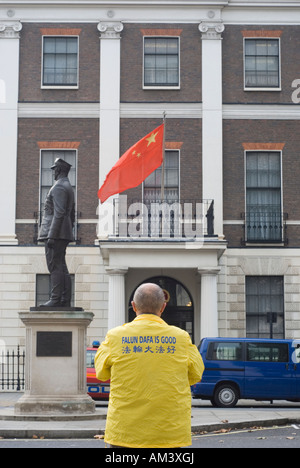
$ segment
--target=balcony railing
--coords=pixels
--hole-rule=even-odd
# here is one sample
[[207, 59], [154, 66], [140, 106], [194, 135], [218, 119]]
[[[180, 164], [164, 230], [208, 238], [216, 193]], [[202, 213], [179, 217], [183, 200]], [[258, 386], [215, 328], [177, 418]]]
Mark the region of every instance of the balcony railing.
[[129, 199], [125, 196], [121, 196], [114, 200], [113, 215], [114, 219], [113, 228], [113, 237], [123, 238], [182, 239], [201, 239], [214, 236], [214, 200], [175, 200], [151, 201], [145, 200]]
[[275, 208], [272, 205], [251, 207], [247, 213], [242, 213], [242, 217], [245, 221], [244, 226], [244, 236], [243, 243], [256, 243], [271, 244], [282, 243], [287, 244], [287, 225], [286, 221], [288, 218], [288, 214], [279, 211], [277, 205]]

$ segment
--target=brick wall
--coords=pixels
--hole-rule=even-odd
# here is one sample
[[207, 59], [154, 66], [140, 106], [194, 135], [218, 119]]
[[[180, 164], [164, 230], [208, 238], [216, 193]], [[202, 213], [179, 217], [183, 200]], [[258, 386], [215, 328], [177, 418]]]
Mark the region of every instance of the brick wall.
[[[284, 143], [282, 154], [282, 182], [283, 204], [282, 211], [288, 214], [288, 221], [300, 221], [299, 190], [299, 179], [300, 175], [299, 154], [300, 141], [298, 121], [282, 120], [224, 120], [224, 201], [224, 220], [241, 220], [241, 215], [245, 210], [245, 171], [244, 150], [243, 143]], [[225, 230], [227, 234], [226, 238], [229, 240], [229, 245], [237, 245], [238, 240], [243, 236], [243, 226], [226, 226]], [[288, 227], [289, 246], [299, 246], [299, 238], [300, 232], [298, 226]]]
[[[77, 205], [76, 210], [81, 213], [81, 219], [96, 219], [96, 211], [98, 204], [97, 192], [99, 187], [99, 127], [97, 119], [19, 119], [18, 159], [17, 182], [17, 219], [34, 219], [34, 214], [39, 208], [40, 149], [37, 142], [43, 141], [51, 143], [52, 141], [65, 142], [75, 141], [79, 143], [77, 165]], [[88, 225], [82, 225], [78, 234], [84, 244], [93, 244], [96, 236], [95, 228]], [[18, 231], [20, 243], [32, 243], [33, 226], [19, 225]]]
[[170, 30], [170, 35], [177, 35], [180, 30], [180, 61], [181, 65], [180, 80], [181, 85], [179, 90], [143, 90], [143, 36], [145, 32], [153, 30], [154, 28], [153, 24], [144, 24], [126, 24], [122, 33], [121, 46], [121, 102], [201, 102], [201, 34], [199, 33], [197, 25], [183, 25], [179, 24], [165, 25], [155, 24], [155, 34], [159, 35], [159, 29], [166, 35], [165, 31]]
[[81, 101], [92, 102], [99, 101], [99, 85], [100, 49], [99, 33], [95, 24], [79, 24], [77, 22], [75, 26], [77, 35], [79, 29], [79, 89], [67, 90], [69, 89], [41, 89], [42, 44], [42, 37], [48, 29], [49, 34], [53, 34], [53, 29], [61, 29], [66, 31], [70, 31], [71, 36], [74, 32], [74, 25], [67, 24], [35, 23], [23, 23], [23, 25], [20, 42], [20, 91], [19, 98], [20, 102], [76, 102]]
[[[180, 151], [180, 197], [184, 200], [197, 199], [202, 200], [202, 148], [201, 121], [196, 119], [167, 119], [166, 126], [166, 146], [168, 142], [178, 142], [182, 143]], [[121, 119], [121, 155], [137, 141], [152, 130], [161, 124], [161, 121], [154, 119]], [[128, 197], [137, 198], [141, 198], [141, 185], [138, 188], [127, 191]]]
[[[251, 26], [245, 25], [239, 26], [227, 25], [223, 37], [223, 103], [266, 103], [292, 103], [291, 96], [294, 89], [290, 86], [295, 79], [300, 79], [300, 72], [299, 67], [300, 53], [298, 37], [299, 37], [299, 26], [267, 26], [259, 25]], [[244, 91], [244, 81], [243, 36], [242, 31], [280, 31], [281, 61], [281, 73], [282, 91]]]

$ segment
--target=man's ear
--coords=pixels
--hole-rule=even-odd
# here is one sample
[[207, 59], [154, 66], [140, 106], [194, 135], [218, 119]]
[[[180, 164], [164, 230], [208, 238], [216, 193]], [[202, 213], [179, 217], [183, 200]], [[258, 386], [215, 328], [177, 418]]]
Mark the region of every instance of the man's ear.
[[167, 304], [165, 301], [159, 313], [159, 316], [161, 316], [165, 309]]

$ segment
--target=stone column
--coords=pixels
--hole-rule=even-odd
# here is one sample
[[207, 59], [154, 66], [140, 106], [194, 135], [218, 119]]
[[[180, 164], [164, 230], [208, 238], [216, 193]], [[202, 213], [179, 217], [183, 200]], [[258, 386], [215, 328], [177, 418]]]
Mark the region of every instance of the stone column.
[[126, 322], [126, 315], [125, 292], [125, 276], [128, 270], [127, 268], [107, 268], [106, 271], [109, 276], [109, 289], [108, 312], [108, 330], [115, 327], [122, 325]]
[[215, 269], [211, 270], [198, 270], [199, 274], [201, 274], [201, 339], [205, 337], [218, 337], [219, 334], [218, 329], [218, 304], [217, 281], [217, 276], [219, 272], [219, 269]]
[[223, 134], [222, 124], [222, 39], [221, 35], [225, 28], [222, 22], [200, 22], [199, 29], [202, 34], [202, 99], [203, 105], [202, 116], [202, 135], [203, 199], [214, 199], [214, 231], [222, 240], [223, 236], [223, 143], [222, 132]]
[[[108, 173], [120, 157], [120, 78], [121, 34], [123, 27], [122, 22], [100, 22], [97, 27], [100, 32], [100, 119], [99, 131], [100, 133], [99, 140], [99, 187], [101, 187]], [[106, 201], [104, 205], [99, 207], [99, 214], [98, 237], [104, 238], [113, 233], [113, 212], [112, 208], [113, 200], [115, 196]]]
[[17, 151], [18, 107], [19, 71], [19, 33], [22, 28], [22, 24], [18, 21], [0, 21], [0, 129], [0, 144], [1, 164], [2, 168], [0, 172], [0, 198], [1, 202], [0, 217], [0, 245], [13, 245], [18, 243], [16, 237], [15, 225], [16, 217], [16, 191]]

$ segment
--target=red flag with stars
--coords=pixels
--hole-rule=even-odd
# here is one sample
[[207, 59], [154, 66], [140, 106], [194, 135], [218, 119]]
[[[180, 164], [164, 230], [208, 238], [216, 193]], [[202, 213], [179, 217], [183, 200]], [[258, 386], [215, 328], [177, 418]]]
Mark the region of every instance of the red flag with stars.
[[98, 197], [102, 203], [111, 196], [137, 186], [143, 182], [147, 177], [163, 163], [163, 147], [164, 123], [136, 143], [123, 154], [107, 175], [105, 180], [98, 192]]

